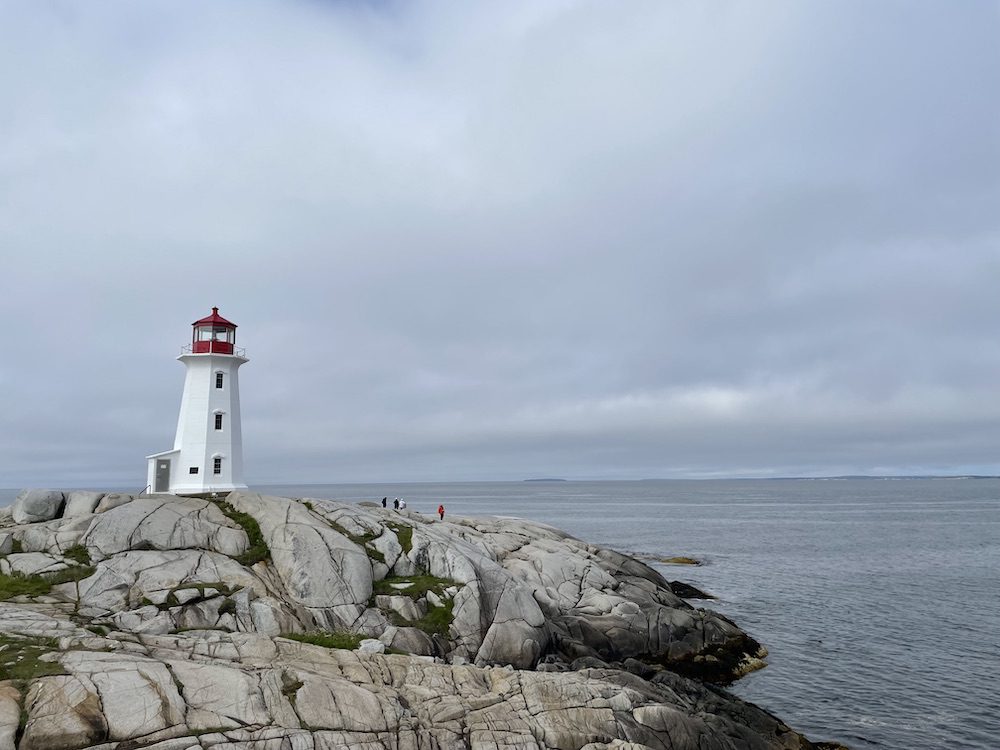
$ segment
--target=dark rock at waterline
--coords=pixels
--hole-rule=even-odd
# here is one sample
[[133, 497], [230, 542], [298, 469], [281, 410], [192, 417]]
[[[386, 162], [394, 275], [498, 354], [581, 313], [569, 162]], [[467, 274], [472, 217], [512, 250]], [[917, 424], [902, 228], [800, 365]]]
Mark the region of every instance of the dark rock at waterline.
[[670, 581], [669, 585], [674, 594], [685, 599], [717, 599], [714, 595], [704, 592], [690, 584], [679, 581]]

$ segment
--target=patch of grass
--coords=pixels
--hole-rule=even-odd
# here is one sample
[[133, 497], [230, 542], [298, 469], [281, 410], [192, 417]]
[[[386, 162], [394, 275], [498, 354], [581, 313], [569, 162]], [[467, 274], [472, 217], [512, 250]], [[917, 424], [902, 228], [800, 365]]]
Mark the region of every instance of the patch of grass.
[[41, 576], [26, 576], [18, 571], [10, 574], [0, 574], [0, 600], [5, 600], [19, 596], [39, 596], [47, 594], [51, 589], [52, 583]]
[[[444, 590], [451, 586], [458, 585], [454, 581], [429, 575], [417, 575], [413, 576], [391, 576], [373, 583], [373, 595], [403, 595], [415, 599], [422, 598], [429, 590], [440, 596], [445, 597]], [[410, 583], [409, 587], [398, 589], [393, 587], [393, 584], [401, 584]]]
[[63, 557], [72, 561], [79, 565], [86, 566], [91, 565], [92, 561], [88, 551], [86, 547], [80, 544], [75, 544], [62, 553]]
[[13, 572], [9, 574], [0, 574], [0, 601], [9, 599], [18, 596], [38, 597], [48, 594], [53, 586], [64, 583], [78, 581], [88, 577], [94, 573], [94, 568], [89, 566], [73, 566], [54, 573], [26, 575], [20, 572]]
[[280, 637], [296, 641], [333, 649], [345, 649], [352, 650], [358, 647], [362, 639], [362, 635], [346, 631], [329, 631], [300, 634], [296, 633], [284, 634]]
[[404, 553], [409, 553], [412, 549], [412, 543], [413, 527], [395, 522], [390, 522], [386, 524], [395, 532], [398, 541]]
[[45, 654], [59, 650], [58, 639], [34, 638], [16, 638], [0, 634], [0, 679], [29, 680], [39, 677], [66, 673], [62, 666], [57, 662], [42, 661], [40, 657]]
[[25, 705], [22, 705], [19, 713], [19, 721], [15, 737], [15, 747], [19, 746], [22, 738], [27, 726], [30, 717], [27, 709]]
[[106, 636], [110, 632], [110, 628], [106, 626], [97, 624], [90, 624], [84, 626], [86, 630], [100, 636]]
[[[416, 600], [423, 599], [428, 592], [432, 592], [442, 599], [442, 606], [434, 606], [428, 601], [426, 614], [418, 620], [410, 621], [395, 612], [387, 613], [392, 624], [404, 627], [415, 627], [430, 635], [447, 636], [454, 617], [453, 611], [454, 601], [445, 594], [445, 589], [457, 585], [454, 581], [429, 575], [416, 575], [414, 576], [393, 576], [374, 582], [372, 600], [378, 595], [404, 595]], [[408, 587], [400, 589], [393, 588], [393, 584], [410, 583]]]
[[308, 509], [313, 512], [315, 511], [315, 507], [313, 503], [309, 501], [302, 501], [302, 505], [303, 505]]
[[234, 558], [240, 564], [248, 567], [258, 562], [269, 560], [271, 555], [257, 521], [249, 514], [237, 510], [223, 500], [212, 500], [228, 518], [242, 527], [247, 534], [250, 544], [246, 552]]
[[230, 598], [226, 598], [219, 607], [218, 613], [220, 617], [226, 614], [229, 614], [235, 616], [237, 611], [236, 602]]
[[453, 609], [454, 603], [452, 599], [446, 599], [441, 607], [428, 606], [427, 614], [419, 620], [413, 623], [413, 626], [418, 628], [431, 635], [438, 635], [447, 637], [450, 626], [454, 619]]
[[26, 575], [15, 571], [9, 575], [0, 572], [0, 602], [19, 596], [44, 596], [61, 583], [68, 583], [82, 580], [88, 578], [94, 574], [94, 568], [88, 565], [74, 565], [54, 573], [36, 573], [32, 575]]
[[75, 565], [57, 572], [41, 576], [49, 581], [51, 585], [56, 585], [69, 582], [76, 582], [89, 577], [95, 572], [95, 568], [88, 565]]
[[369, 545], [382, 534], [372, 531], [368, 531], [360, 535], [351, 534], [342, 526], [333, 521], [327, 521], [329, 525], [339, 533], [351, 540], [355, 544], [363, 548], [369, 558], [385, 564], [386, 562], [384, 555], [381, 551]]
[[368, 531], [359, 535], [351, 534], [341, 525], [333, 521], [328, 521], [329, 525], [337, 531], [348, 538], [354, 543], [360, 546], [365, 546], [381, 535], [373, 531]]
[[427, 613], [419, 619], [414, 621], [407, 620], [395, 611], [387, 613], [391, 623], [398, 627], [415, 627], [430, 635], [448, 636], [450, 626], [454, 619], [453, 608], [455, 603], [450, 599], [446, 599], [442, 606], [436, 607], [428, 604]]

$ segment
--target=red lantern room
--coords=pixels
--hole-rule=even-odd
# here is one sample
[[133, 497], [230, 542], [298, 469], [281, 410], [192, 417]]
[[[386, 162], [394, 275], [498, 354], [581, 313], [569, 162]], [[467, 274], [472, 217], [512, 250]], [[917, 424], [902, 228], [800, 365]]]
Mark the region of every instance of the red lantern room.
[[235, 344], [236, 325], [222, 317], [218, 313], [218, 307], [212, 307], [212, 314], [193, 323], [193, 335], [191, 351], [195, 354], [204, 353], [212, 353], [233, 355]]

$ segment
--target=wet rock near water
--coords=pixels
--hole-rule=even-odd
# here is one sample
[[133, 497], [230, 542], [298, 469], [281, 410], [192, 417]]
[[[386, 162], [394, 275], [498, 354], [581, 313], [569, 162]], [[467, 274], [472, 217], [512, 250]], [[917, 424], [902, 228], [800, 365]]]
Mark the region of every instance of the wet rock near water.
[[717, 599], [714, 595], [705, 592], [688, 583], [674, 580], [669, 582], [669, 586], [674, 594], [684, 599]]
[[224, 501], [98, 493], [23, 492], [9, 515], [0, 519], [0, 749], [149, 750], [325, 750], [336, 747], [425, 748], [809, 748], [809, 742], [763, 711], [689, 677], [726, 682], [762, 665], [763, 648], [724, 616], [691, 607], [657, 571], [630, 557], [585, 543], [549, 526], [515, 519], [429, 517], [374, 506], [231, 493]]

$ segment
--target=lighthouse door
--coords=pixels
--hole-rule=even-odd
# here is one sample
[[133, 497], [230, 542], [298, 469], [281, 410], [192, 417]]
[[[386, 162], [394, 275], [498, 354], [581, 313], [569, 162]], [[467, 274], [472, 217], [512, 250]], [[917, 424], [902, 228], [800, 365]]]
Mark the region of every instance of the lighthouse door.
[[154, 492], [163, 493], [169, 492], [170, 470], [170, 460], [162, 460], [157, 460]]

